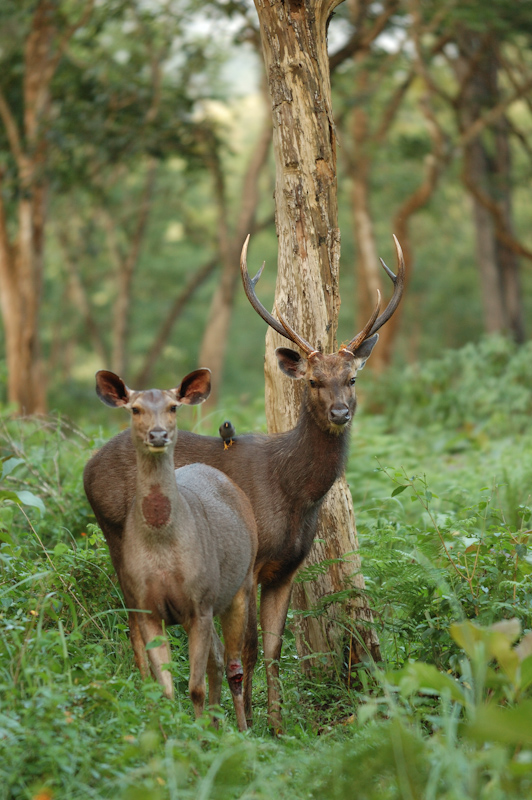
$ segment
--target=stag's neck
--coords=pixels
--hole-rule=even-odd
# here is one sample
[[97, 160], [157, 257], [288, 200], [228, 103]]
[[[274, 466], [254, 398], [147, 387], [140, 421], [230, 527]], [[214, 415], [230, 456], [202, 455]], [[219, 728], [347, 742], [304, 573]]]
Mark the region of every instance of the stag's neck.
[[279, 442], [283, 459], [283, 472], [286, 476], [285, 488], [296, 497], [308, 503], [315, 503], [321, 500], [344, 471], [347, 459], [350, 439], [350, 423], [338, 433], [324, 430], [319, 426], [303, 401], [299, 419], [294, 429], [281, 436]]
[[177, 529], [175, 522], [183, 512], [183, 502], [176, 483], [173, 459], [173, 448], [169, 448], [165, 453], [147, 453], [137, 452], [137, 477], [134, 516], [135, 520], [135, 530], [146, 538], [158, 540], [170, 536], [174, 536]]

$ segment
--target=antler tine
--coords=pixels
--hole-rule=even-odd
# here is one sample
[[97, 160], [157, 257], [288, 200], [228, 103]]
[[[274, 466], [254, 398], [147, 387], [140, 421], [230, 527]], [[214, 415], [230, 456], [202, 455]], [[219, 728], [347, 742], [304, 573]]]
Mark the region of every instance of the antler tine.
[[354, 348], [353, 342], [358, 347], [365, 339], [370, 337], [380, 329], [391, 317], [395, 311], [401, 299], [404, 290], [405, 274], [405, 266], [403, 252], [397, 237], [393, 235], [394, 242], [396, 250], [397, 263], [398, 267], [396, 275], [390, 270], [382, 259], [380, 259], [382, 265], [388, 275], [394, 284], [394, 289], [393, 294], [386, 308], [373, 322], [368, 332], [363, 338], [359, 339], [367, 328], [367, 326], [343, 349], [348, 349], [352, 351]]
[[346, 345], [341, 347], [340, 350], [346, 350], [352, 353], [368, 338], [379, 313], [381, 300], [381, 295], [380, 290], [377, 290], [377, 303], [368, 321], [362, 330]]
[[391, 270], [386, 265], [382, 259], [380, 259], [382, 265], [394, 284], [394, 289], [393, 294], [386, 308], [383, 312], [377, 319], [369, 335], [373, 335], [378, 330], [388, 321], [395, 311], [401, 299], [404, 290], [405, 274], [405, 266], [403, 252], [397, 237], [393, 235], [394, 242], [396, 250], [397, 266], [397, 275], [395, 276]]
[[250, 278], [247, 267], [247, 251], [250, 237], [249, 233], [244, 243], [241, 253], [240, 266], [243, 285], [247, 297], [252, 306], [265, 322], [277, 332], [285, 338], [290, 339], [290, 337], [282, 326], [267, 310], [258, 299], [255, 292], [255, 286], [259, 279], [264, 268], [264, 262], [263, 264], [253, 279]]
[[275, 305], [275, 309], [281, 323], [286, 332], [284, 335], [301, 348], [309, 357], [319, 351], [316, 350], [294, 330], [284, 318]]

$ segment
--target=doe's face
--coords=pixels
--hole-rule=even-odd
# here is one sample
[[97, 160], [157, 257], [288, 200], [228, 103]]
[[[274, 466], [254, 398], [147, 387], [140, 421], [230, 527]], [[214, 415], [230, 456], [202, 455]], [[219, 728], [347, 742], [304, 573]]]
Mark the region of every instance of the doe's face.
[[133, 442], [137, 448], [146, 449], [150, 452], [163, 452], [174, 445], [177, 439], [177, 425], [176, 414], [179, 403], [173, 391], [153, 390], [148, 390], [143, 392], [133, 392], [128, 405], [131, 415], [131, 427]]

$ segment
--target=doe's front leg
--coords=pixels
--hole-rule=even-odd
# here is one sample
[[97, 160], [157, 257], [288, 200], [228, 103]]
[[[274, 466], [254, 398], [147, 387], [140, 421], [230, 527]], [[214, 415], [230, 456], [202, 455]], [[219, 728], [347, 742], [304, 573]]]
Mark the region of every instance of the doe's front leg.
[[[161, 645], [151, 648], [147, 651], [149, 661], [154, 677], [162, 688], [165, 696], [171, 700], [174, 698], [174, 690], [173, 681], [171, 673], [168, 669], [163, 669], [163, 664], [169, 664], [171, 660], [171, 656], [169, 644], [165, 636], [165, 640]], [[143, 641], [145, 646], [157, 637], [163, 637], [164, 635], [162, 624], [160, 619], [152, 619], [152, 614], [142, 614], [137, 616], [139, 626]]]

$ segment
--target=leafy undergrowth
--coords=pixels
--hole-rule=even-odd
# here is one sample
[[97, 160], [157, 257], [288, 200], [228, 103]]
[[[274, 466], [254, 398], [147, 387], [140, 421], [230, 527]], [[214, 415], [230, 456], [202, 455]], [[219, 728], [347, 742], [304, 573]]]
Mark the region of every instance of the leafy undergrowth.
[[310, 679], [300, 671], [292, 628], [287, 630], [282, 665], [285, 735], [273, 740], [267, 731], [264, 669], [259, 662], [254, 693], [255, 725], [246, 735], [235, 731], [229, 691], [225, 688], [216, 731], [207, 718], [194, 722], [187, 694], [188, 671], [185, 638], [179, 630], [171, 631], [172, 667], [177, 692], [174, 704], [163, 700], [156, 683], [139, 681], [128, 640], [126, 616], [103, 538], [93, 521], [81, 487], [81, 471], [96, 441], [64, 420], [3, 420], [1, 433], [0, 550], [0, 798], [44, 800], [87, 798], [146, 800], [265, 798], [445, 800], [523, 798], [532, 794], [532, 651], [530, 610], [532, 446], [531, 413], [532, 360], [530, 347], [519, 350], [500, 339], [490, 339], [399, 375], [361, 380], [362, 402], [355, 428], [348, 477], [354, 497], [367, 590], [374, 610], [384, 660], [346, 683], [318, 666]]

